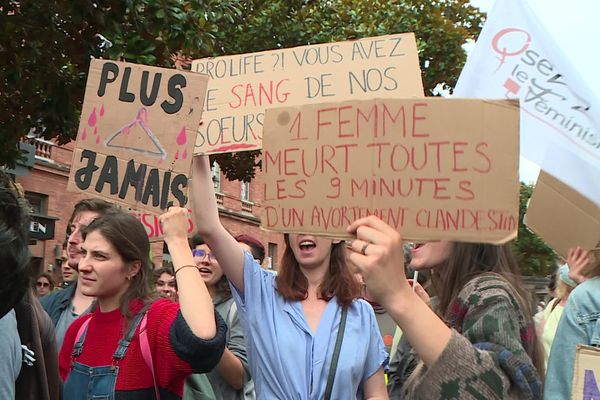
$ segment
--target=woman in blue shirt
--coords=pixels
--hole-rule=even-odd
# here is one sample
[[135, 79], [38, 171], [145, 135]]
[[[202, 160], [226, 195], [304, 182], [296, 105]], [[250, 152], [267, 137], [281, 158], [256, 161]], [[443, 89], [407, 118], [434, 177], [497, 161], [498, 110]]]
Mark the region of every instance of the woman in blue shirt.
[[246, 335], [248, 358], [258, 398], [279, 399], [322, 399], [325, 393], [343, 308], [347, 308], [347, 318], [331, 395], [331, 399], [387, 399], [383, 368], [387, 357], [372, 308], [366, 301], [358, 299], [360, 292], [358, 283], [346, 264], [345, 249], [343, 243], [309, 235], [286, 234], [286, 248], [277, 277], [261, 268], [249, 253], [244, 253], [235, 240], [221, 225], [207, 157], [196, 157], [194, 161], [192, 188], [194, 210], [199, 231], [218, 260], [232, 287]]

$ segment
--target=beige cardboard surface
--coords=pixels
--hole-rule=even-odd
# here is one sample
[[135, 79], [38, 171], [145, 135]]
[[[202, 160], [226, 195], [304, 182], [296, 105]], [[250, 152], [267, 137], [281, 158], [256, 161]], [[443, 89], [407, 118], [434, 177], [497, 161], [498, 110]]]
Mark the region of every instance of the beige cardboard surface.
[[[154, 242], [163, 240], [163, 231], [159, 221], [159, 215], [147, 212], [139, 212], [134, 210], [130, 210], [129, 213], [139, 219], [146, 231], [148, 235], [150, 242]], [[190, 236], [196, 231], [195, 226], [192, 220], [191, 213], [188, 219], [188, 236]]]
[[314, 45], [269, 51], [195, 60], [192, 64], [192, 71], [209, 74], [210, 78], [202, 124], [197, 139], [195, 153], [221, 153], [257, 149], [261, 147], [265, 108], [356, 99], [415, 97], [423, 97], [423, 90], [416, 43], [413, 32], [349, 41]]
[[578, 345], [576, 352], [573, 375], [572, 392], [571, 400], [587, 400], [600, 398], [600, 348], [582, 345]]
[[266, 113], [263, 149], [263, 164], [265, 191], [261, 220], [263, 229], [287, 232], [302, 232], [337, 237], [350, 237], [344, 229], [356, 219], [373, 213], [401, 232], [406, 240], [423, 240], [446, 239], [462, 241], [502, 243], [517, 235], [519, 195], [518, 167], [519, 161], [519, 102], [506, 100], [495, 101], [460, 99], [423, 98], [418, 99], [383, 99], [320, 104], [270, 109]]
[[545, 172], [541, 171], [533, 193], [530, 199], [524, 221], [526, 225], [559, 254], [566, 258], [570, 247], [580, 246], [588, 250], [600, 246], [600, 209], [592, 202], [562, 182]]
[[[159, 220], [160, 215], [145, 211], [141, 211], [133, 209], [125, 205], [117, 204], [117, 207], [121, 209], [125, 212], [137, 218], [142, 224], [148, 236], [150, 242], [162, 241], [164, 238], [162, 227]], [[192, 236], [197, 231], [193, 221], [190, 207], [192, 207], [188, 201], [187, 207], [190, 212], [188, 218], [188, 237]]]
[[191, 72], [106, 60], [92, 60], [90, 67], [76, 145], [67, 189], [71, 191], [81, 191], [140, 210], [159, 213], [171, 204], [184, 206], [187, 202], [187, 187], [197, 129], [201, 119], [208, 79], [206, 75]]

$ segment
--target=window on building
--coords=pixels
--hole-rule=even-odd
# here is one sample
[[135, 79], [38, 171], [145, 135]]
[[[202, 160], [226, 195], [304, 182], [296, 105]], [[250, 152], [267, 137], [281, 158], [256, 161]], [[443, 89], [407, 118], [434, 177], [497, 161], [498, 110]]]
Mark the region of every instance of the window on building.
[[242, 201], [250, 202], [250, 182], [243, 182], [242, 180], [241, 185], [241, 192], [240, 197]]
[[269, 242], [268, 245], [268, 251], [267, 268], [269, 269], [273, 269], [277, 270], [277, 245], [278, 244]]
[[43, 194], [32, 192], [26, 192], [25, 197], [31, 207], [33, 213], [41, 215], [47, 215], [48, 200], [48, 196]]
[[212, 174], [212, 178], [215, 192], [217, 193], [221, 193], [221, 170], [219, 165], [216, 161], [213, 163]]

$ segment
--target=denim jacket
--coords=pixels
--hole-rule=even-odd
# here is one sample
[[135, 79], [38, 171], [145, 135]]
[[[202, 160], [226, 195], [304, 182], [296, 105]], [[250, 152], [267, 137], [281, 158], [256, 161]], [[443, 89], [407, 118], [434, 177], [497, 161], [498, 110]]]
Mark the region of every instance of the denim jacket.
[[40, 303], [51, 319], [54, 326], [56, 327], [63, 311], [71, 306], [71, 300], [75, 293], [76, 283], [75, 283], [62, 290], [50, 293], [40, 298]]
[[562, 400], [571, 398], [574, 361], [577, 344], [600, 346], [600, 276], [582, 282], [570, 295], [557, 329], [549, 359], [544, 392], [544, 400]]

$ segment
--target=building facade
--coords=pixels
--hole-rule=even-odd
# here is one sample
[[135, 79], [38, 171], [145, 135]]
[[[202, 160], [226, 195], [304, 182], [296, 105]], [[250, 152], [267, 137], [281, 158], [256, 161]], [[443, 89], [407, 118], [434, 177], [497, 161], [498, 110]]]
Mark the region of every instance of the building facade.
[[[38, 272], [47, 271], [53, 273], [58, 280], [60, 276], [60, 270], [62, 246], [66, 239], [67, 224], [74, 206], [79, 201], [88, 197], [84, 194], [66, 191], [75, 142], [60, 146], [52, 141], [33, 138], [24, 141], [35, 148], [35, 159], [32, 167], [16, 175], [16, 182], [23, 188], [26, 197], [32, 206], [33, 215], [30, 233], [36, 242], [30, 244], [32, 263]], [[264, 244], [267, 256], [263, 267], [276, 269], [284, 248], [283, 235], [279, 233], [267, 232], [260, 229], [263, 178], [259, 170], [251, 183], [226, 180], [217, 165], [213, 172], [213, 176], [222, 223], [234, 236], [244, 233], [256, 237]], [[163, 241], [152, 242], [153, 260], [156, 265], [160, 265], [163, 257]]]

